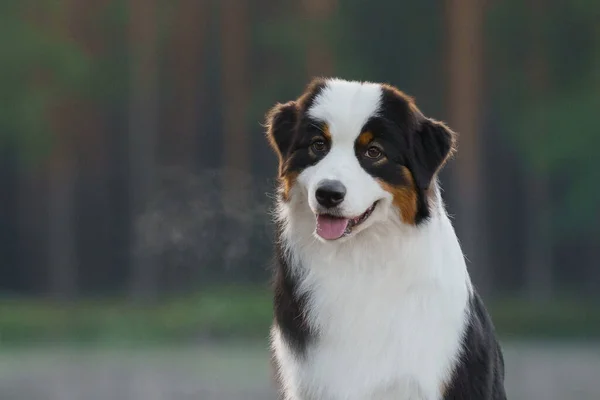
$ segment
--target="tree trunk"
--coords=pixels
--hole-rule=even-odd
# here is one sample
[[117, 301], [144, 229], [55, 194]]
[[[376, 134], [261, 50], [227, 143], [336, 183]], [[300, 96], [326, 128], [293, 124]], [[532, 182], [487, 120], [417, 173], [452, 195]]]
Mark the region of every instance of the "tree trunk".
[[[249, 86], [248, 64], [249, 28], [248, 19], [249, 5], [247, 0], [221, 0], [220, 5], [221, 21], [220, 25], [221, 39], [221, 60], [222, 64], [221, 79], [223, 110], [223, 163], [225, 167], [244, 171], [248, 171], [250, 164], [249, 156], [251, 144], [247, 130], [247, 114]], [[225, 188], [233, 182], [224, 182]]]
[[206, 0], [179, 0], [176, 4], [175, 16], [172, 21], [174, 32], [171, 44], [170, 68], [174, 85], [174, 97], [165, 139], [169, 150], [168, 159], [169, 163], [182, 165], [189, 169], [194, 166], [196, 141], [200, 128], [201, 96], [203, 92], [201, 86], [203, 75], [204, 58], [203, 54], [208, 20], [208, 5]]
[[[600, 212], [596, 209], [595, 221], [595, 226], [591, 231], [591, 236], [588, 242], [588, 254], [586, 266], [587, 266], [587, 287], [590, 297], [596, 298], [600, 298], [599, 294], [600, 282], [600, 245], [597, 244], [600, 243]], [[595, 44], [595, 54], [592, 62], [594, 66], [592, 80], [596, 93], [600, 93], [600, 24], [596, 23], [594, 31]]]
[[[526, 251], [526, 273], [525, 278], [527, 295], [533, 301], [542, 303], [551, 297], [553, 290], [553, 266], [551, 238], [549, 179], [545, 171], [535, 171], [530, 167], [526, 194], [531, 218], [527, 223], [528, 235]], [[536, 104], [547, 95], [549, 81], [547, 63], [545, 56], [542, 21], [545, 8], [545, 0], [529, 0], [530, 18], [529, 30], [530, 34], [530, 48], [526, 62], [531, 91], [531, 105]], [[544, 123], [536, 128], [543, 132], [545, 128]]]
[[[71, 98], [64, 96], [56, 100], [55, 106], [47, 110], [51, 128], [54, 135], [54, 143], [49, 162], [48, 179], [48, 240], [49, 292], [53, 297], [63, 300], [71, 300], [76, 296], [78, 283], [78, 264], [75, 239], [76, 237], [74, 220], [75, 202], [74, 195], [76, 179], [75, 174], [77, 167], [74, 142], [75, 138], [71, 124], [71, 119], [75, 112], [75, 101]], [[57, 13], [50, 16], [42, 16], [42, 24], [48, 24], [50, 29], [64, 37], [70, 37], [72, 33], [71, 18], [71, 0], [63, 0], [58, 3]]]
[[74, 222], [73, 222], [75, 170], [76, 166], [72, 162], [72, 156], [64, 143], [59, 143], [53, 151], [49, 173], [48, 220], [48, 253], [50, 288], [52, 296], [62, 300], [69, 300], [75, 297], [77, 290], [77, 265], [75, 249]]
[[138, 248], [137, 219], [145, 211], [147, 203], [153, 191], [155, 175], [155, 151], [158, 128], [158, 61], [157, 0], [129, 0], [129, 15], [130, 65], [129, 145], [131, 233], [130, 239], [131, 257], [131, 293], [134, 299], [141, 302], [153, 301], [157, 295], [158, 273], [156, 260], [148, 256], [146, 250]]
[[[334, 54], [330, 48], [326, 33], [320, 29], [315, 32], [309, 32], [307, 47], [306, 59], [307, 73], [309, 80], [316, 77], [331, 77], [334, 72]], [[327, 26], [327, 22], [337, 7], [337, 0], [303, 0], [303, 5], [307, 16], [310, 21], [317, 22], [324, 22], [318, 26]]]
[[[26, 288], [37, 294], [46, 292], [50, 295], [59, 293], [58, 287], [55, 291], [50, 280], [52, 273], [51, 267], [57, 263], [50, 263], [50, 242], [50, 229], [56, 229], [50, 224], [49, 203], [49, 175], [43, 164], [34, 166], [26, 164], [23, 159], [19, 162], [19, 185], [17, 197], [18, 209], [19, 240], [17, 250], [19, 254], [19, 263], [18, 267], [23, 269], [23, 274], [26, 279], [24, 283]], [[40, 229], [40, 221], [47, 220], [47, 229]], [[33, 252], [28, 250], [33, 248], [39, 248], [48, 249], [44, 252]], [[46, 199], [44, 202], [39, 199]], [[46, 279], [40, 278], [45, 276]]]
[[448, 99], [447, 106], [450, 126], [459, 133], [459, 150], [453, 166], [453, 186], [457, 202], [456, 219], [459, 238], [468, 261], [468, 266], [478, 290], [485, 295], [490, 292], [492, 279], [490, 266], [487, 259], [486, 244], [486, 231], [484, 203], [484, 192], [482, 176], [480, 133], [482, 128], [483, 72], [483, 34], [484, 0], [455, 0], [447, 2], [447, 15], [448, 33], [447, 37], [448, 77]]
[[527, 295], [533, 302], [543, 303], [551, 297], [553, 292], [553, 262], [551, 240], [551, 227], [548, 178], [545, 172], [530, 172], [527, 187], [527, 199], [532, 219], [526, 223], [528, 230], [526, 253], [526, 289]]

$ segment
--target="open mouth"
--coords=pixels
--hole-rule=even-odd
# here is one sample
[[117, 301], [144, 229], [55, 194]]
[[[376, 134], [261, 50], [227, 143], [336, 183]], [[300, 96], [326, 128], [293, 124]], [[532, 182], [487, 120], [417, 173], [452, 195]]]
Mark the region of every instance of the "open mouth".
[[334, 240], [350, 234], [354, 228], [358, 226], [368, 219], [374, 210], [377, 204], [377, 200], [363, 213], [357, 217], [353, 218], [347, 218], [326, 214], [317, 214], [317, 222], [316, 233], [322, 238], [328, 240]]

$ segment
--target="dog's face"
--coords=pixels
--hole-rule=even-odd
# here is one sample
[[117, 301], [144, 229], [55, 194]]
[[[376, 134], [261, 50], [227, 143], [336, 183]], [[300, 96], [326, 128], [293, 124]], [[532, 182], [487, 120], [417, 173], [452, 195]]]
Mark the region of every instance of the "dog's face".
[[323, 242], [350, 238], [372, 225], [396, 215], [404, 224], [417, 225], [429, 216], [429, 190], [437, 172], [451, 153], [454, 146], [454, 134], [442, 123], [424, 117], [409, 97], [392, 87], [380, 84], [318, 79], [312, 82], [302, 96], [295, 101], [276, 105], [267, 116], [268, 138], [279, 159], [279, 173], [281, 202], [303, 204], [315, 215], [315, 233]]

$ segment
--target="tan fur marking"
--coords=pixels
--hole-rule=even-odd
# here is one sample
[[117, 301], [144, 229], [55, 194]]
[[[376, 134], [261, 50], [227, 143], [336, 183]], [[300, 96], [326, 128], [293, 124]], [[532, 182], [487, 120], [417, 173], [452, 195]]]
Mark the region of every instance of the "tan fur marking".
[[329, 126], [326, 124], [324, 124], [323, 128], [322, 126], [322, 131], [323, 135], [328, 142], [331, 143], [331, 135], [329, 130]]
[[295, 183], [299, 173], [294, 172], [290, 172], [292, 173], [285, 174], [280, 177], [280, 181], [282, 198], [285, 202], [289, 201], [290, 192], [292, 188]]
[[362, 133], [359, 136], [357, 140], [359, 144], [359, 145], [363, 146], [363, 147], [368, 145], [372, 140], [374, 136], [370, 131], [366, 131]]
[[417, 211], [417, 198], [418, 200], [414, 179], [408, 168], [402, 166], [402, 172], [406, 178], [410, 182], [410, 186], [395, 186], [383, 181], [378, 181], [382, 188], [392, 194], [393, 198], [393, 204], [399, 209], [403, 222], [413, 225], [415, 224]]
[[388, 159], [385, 157], [384, 157], [373, 163], [373, 166], [380, 166], [388, 162]]

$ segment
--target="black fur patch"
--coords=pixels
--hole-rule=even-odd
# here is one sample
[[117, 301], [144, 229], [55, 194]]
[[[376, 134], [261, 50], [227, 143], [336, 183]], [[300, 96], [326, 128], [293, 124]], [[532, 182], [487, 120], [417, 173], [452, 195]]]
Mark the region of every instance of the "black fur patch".
[[271, 109], [267, 115], [267, 136], [273, 148], [280, 158], [284, 159], [288, 157], [288, 153], [291, 147], [294, 138], [293, 133], [296, 128], [298, 113], [297, 103], [295, 101], [291, 101], [284, 104], [278, 104]]
[[291, 274], [289, 262], [281, 246], [281, 230], [278, 226], [276, 237], [275, 266], [273, 287], [274, 291], [274, 311], [275, 323], [281, 332], [287, 343], [291, 347], [300, 355], [304, 353], [306, 347], [312, 336], [309, 326], [306, 320], [305, 307], [306, 298], [297, 295], [297, 283], [295, 278]]
[[362, 132], [371, 132], [376, 143], [380, 145], [386, 157], [385, 162], [377, 163], [362, 156], [366, 148], [357, 143], [356, 148], [357, 156], [363, 168], [371, 175], [395, 186], [410, 186], [402, 172], [402, 166], [406, 167], [411, 172], [416, 185], [418, 206], [415, 220], [417, 224], [428, 218], [430, 214], [429, 206], [427, 200], [427, 192], [434, 177], [451, 153], [454, 146], [454, 133], [442, 123], [424, 117], [410, 98], [394, 88], [384, 86], [378, 115], [370, 118], [363, 128]]
[[478, 294], [474, 293], [470, 301], [470, 317], [468, 326], [464, 336], [460, 359], [454, 371], [452, 379], [448, 385], [443, 400], [506, 400], [504, 385], [504, 359], [499, 344], [496, 339], [494, 327], [481, 299]]
[[312, 105], [315, 99], [325, 86], [325, 81], [317, 79], [309, 84], [304, 94], [297, 100], [282, 104], [278, 104], [270, 110], [267, 116], [267, 136], [272, 146], [278, 155], [280, 160], [279, 174], [282, 176], [301, 171], [319, 161], [319, 157], [312, 157], [309, 151], [309, 147], [314, 137], [323, 134], [324, 123], [308, 118], [306, 112]]
[[409, 162], [409, 168], [413, 174], [417, 185], [419, 189], [424, 190], [428, 189], [435, 174], [442, 166], [451, 153], [454, 147], [454, 133], [446, 126], [442, 123], [429, 119], [425, 119], [420, 125], [415, 136], [412, 148], [412, 156]]

